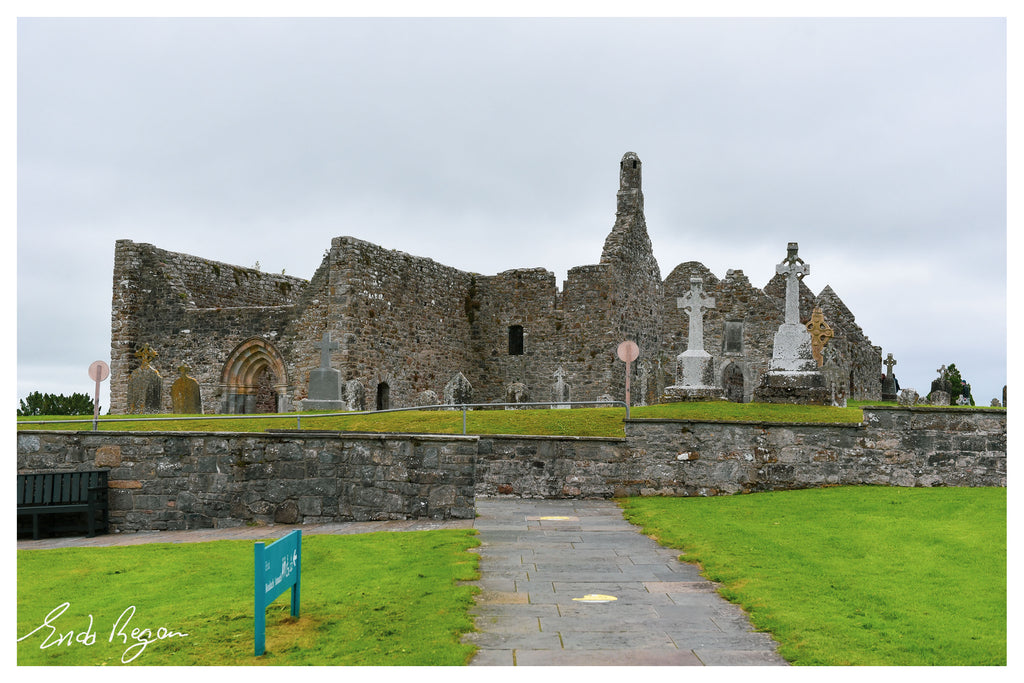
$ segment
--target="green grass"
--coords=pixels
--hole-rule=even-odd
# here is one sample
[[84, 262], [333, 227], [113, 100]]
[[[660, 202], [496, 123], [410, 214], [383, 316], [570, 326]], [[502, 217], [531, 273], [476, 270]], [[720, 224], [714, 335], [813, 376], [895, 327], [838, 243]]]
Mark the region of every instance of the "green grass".
[[[578, 408], [569, 410], [475, 410], [466, 412], [466, 429], [468, 434], [488, 435], [499, 434], [610, 437], [624, 437], [624, 408]], [[631, 408], [631, 418], [642, 418], [739, 421], [842, 423], [855, 423], [863, 420], [860, 408], [841, 408], [779, 404], [742, 403], [716, 402], [679, 403]], [[356, 432], [462, 434], [462, 412], [454, 410], [356, 414], [334, 417], [319, 417], [314, 413], [302, 413], [301, 428], [305, 430], [338, 430]], [[100, 416], [99, 429], [105, 431], [211, 431], [260, 432], [270, 429], [296, 429], [296, 417], [247, 416], [236, 419], [203, 419], [201, 415], [189, 420], [115, 421], [129, 416]], [[23, 424], [28, 420], [63, 419], [54, 417], [19, 418], [18, 429], [92, 430], [92, 422], [43, 425]]]
[[1006, 525], [1006, 489], [851, 487], [706, 498], [634, 498], [622, 501], [627, 518], [663, 544], [683, 551], [682, 560], [699, 563], [708, 579], [722, 583], [722, 595], [745, 608], [757, 629], [771, 632], [780, 644], [780, 654], [796, 665], [1005, 665], [1007, 660]]
[[18, 665], [120, 665], [139, 649], [124, 654], [135, 641], [109, 637], [120, 615], [132, 605], [136, 608], [125, 634], [135, 628], [164, 629], [189, 635], [151, 641], [131, 665], [464, 665], [476, 648], [458, 642], [462, 633], [474, 630], [469, 610], [476, 587], [458, 582], [477, 579], [477, 555], [467, 551], [478, 543], [472, 530], [441, 530], [424, 532], [391, 532], [339, 536], [319, 535], [302, 538], [302, 581], [299, 619], [290, 617], [288, 591], [267, 608], [266, 655], [254, 657], [253, 542], [241, 541], [17, 551], [18, 637], [26, 636], [43, 623], [49, 613], [66, 601], [71, 605], [53, 622], [59, 634], [85, 632], [91, 619], [95, 642], [62, 644], [41, 649], [48, 626], [17, 643]]

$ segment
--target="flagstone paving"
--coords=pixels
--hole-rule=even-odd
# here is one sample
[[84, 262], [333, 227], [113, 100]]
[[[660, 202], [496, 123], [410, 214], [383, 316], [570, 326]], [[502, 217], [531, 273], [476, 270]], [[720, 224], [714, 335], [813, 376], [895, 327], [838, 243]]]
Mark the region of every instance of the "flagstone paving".
[[482, 666], [565, 665], [693, 666], [710, 665], [786, 665], [769, 635], [755, 632], [744, 612], [715, 593], [715, 585], [700, 576], [698, 568], [678, 561], [678, 551], [663, 548], [625, 521], [620, 508], [611, 501], [478, 499], [475, 525], [480, 537], [480, 592], [474, 612], [478, 631], [463, 638], [480, 648], [470, 665]]

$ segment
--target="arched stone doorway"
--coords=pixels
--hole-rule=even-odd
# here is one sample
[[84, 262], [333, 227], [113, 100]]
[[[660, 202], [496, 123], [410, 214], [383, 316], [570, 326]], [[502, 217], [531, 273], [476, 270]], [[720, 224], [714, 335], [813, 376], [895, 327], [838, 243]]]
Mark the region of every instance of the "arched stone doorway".
[[284, 404], [287, 393], [287, 382], [283, 359], [278, 350], [269, 342], [261, 338], [252, 338], [241, 343], [230, 353], [222, 371], [221, 380], [222, 403], [221, 412], [231, 414], [273, 413], [285, 410]]
[[733, 402], [744, 403], [744, 378], [742, 369], [736, 362], [731, 362], [723, 369], [722, 376], [722, 385], [726, 399]]
[[377, 386], [376, 410], [386, 410], [390, 409], [390, 388], [387, 382], [379, 382]]

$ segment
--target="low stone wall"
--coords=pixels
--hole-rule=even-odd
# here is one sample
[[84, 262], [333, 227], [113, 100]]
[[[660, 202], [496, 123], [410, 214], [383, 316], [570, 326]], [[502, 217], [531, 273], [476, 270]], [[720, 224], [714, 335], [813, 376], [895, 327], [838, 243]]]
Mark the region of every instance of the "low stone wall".
[[412, 518], [473, 518], [475, 495], [550, 498], [605, 498], [636, 495], [696, 496], [841, 485], [946, 486], [1006, 486], [1006, 410], [919, 408], [865, 408], [862, 424], [733, 423], [671, 420], [626, 420], [624, 439], [572, 437], [380, 435], [319, 432], [253, 434], [31, 431], [18, 433], [18, 471], [110, 468], [111, 520], [116, 530], [181, 529], [235, 526], [248, 523], [310, 523]]
[[482, 496], [513, 495], [525, 498], [609, 498], [616, 495], [615, 483], [626, 463], [626, 439], [619, 438], [500, 436], [481, 436], [477, 455], [476, 478], [476, 494]]
[[624, 495], [709, 495], [841, 485], [945, 486], [1006, 486], [1006, 413], [1002, 410], [865, 407], [863, 424], [722, 423], [668, 420], [629, 420], [626, 425], [628, 463], [617, 489]]
[[475, 513], [473, 487], [476, 438], [456, 436], [408, 436], [323, 433], [285, 434], [158, 433], [33, 431], [18, 433], [18, 471], [109, 468], [111, 528], [120, 531], [193, 529], [271, 523], [316, 523], [415, 518], [472, 518]]

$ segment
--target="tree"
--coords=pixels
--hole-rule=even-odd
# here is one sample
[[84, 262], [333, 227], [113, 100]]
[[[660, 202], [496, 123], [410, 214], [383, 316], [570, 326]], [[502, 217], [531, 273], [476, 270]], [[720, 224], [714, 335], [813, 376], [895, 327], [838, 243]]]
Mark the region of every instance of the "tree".
[[33, 392], [24, 399], [20, 400], [20, 407], [17, 411], [18, 416], [56, 415], [62, 416], [69, 415], [92, 415], [94, 410], [93, 399], [83, 393], [75, 393], [70, 396], [47, 394], [43, 394], [39, 392]]
[[947, 377], [950, 382], [951, 388], [950, 397], [951, 395], [951, 403], [955, 404], [957, 400], [960, 396], [966, 396], [969, 400], [971, 405], [976, 405], [971, 394], [970, 386], [961, 376], [960, 372], [952, 362], [947, 367]]

